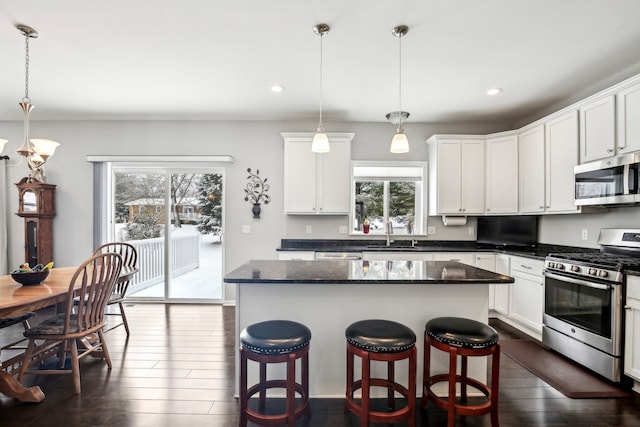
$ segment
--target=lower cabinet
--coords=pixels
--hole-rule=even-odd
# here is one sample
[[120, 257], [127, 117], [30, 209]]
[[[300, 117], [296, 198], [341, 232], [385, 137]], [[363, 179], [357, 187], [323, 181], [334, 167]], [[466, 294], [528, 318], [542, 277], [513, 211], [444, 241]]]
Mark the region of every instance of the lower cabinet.
[[278, 260], [315, 260], [315, 251], [278, 251]]
[[[494, 296], [494, 305], [492, 309], [496, 312], [509, 317], [509, 301], [511, 284], [505, 283], [507, 284], [498, 284], [492, 285]], [[507, 275], [511, 274], [510, 266], [511, 258], [509, 255], [497, 254], [495, 265], [496, 265], [495, 272], [500, 274]]]
[[543, 271], [544, 265], [544, 261], [520, 257], [511, 256], [511, 275], [515, 281], [512, 285], [510, 295], [509, 318], [518, 322], [533, 332], [536, 336], [541, 335], [542, 331], [544, 287]]
[[624, 356], [624, 373], [635, 380], [634, 391], [640, 391], [640, 276], [627, 276], [627, 293], [625, 307], [625, 324], [626, 328], [625, 333]]

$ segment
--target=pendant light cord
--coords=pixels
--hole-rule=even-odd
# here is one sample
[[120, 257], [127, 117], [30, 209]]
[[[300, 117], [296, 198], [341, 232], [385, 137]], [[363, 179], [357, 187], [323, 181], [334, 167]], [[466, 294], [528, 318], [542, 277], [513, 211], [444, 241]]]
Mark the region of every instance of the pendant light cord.
[[324, 33], [321, 33], [320, 36], [320, 88], [319, 123], [319, 129], [321, 132], [323, 128], [322, 123], [322, 118], [323, 96], [323, 41]]
[[402, 39], [402, 35], [398, 35], [399, 41], [399, 108], [399, 112], [398, 131], [400, 131], [402, 124]]

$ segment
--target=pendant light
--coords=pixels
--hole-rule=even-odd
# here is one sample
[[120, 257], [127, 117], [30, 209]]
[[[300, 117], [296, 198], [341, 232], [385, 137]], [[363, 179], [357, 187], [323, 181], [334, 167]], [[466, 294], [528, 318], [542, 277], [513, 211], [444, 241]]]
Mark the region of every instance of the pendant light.
[[387, 119], [398, 125], [397, 126], [396, 133], [392, 140], [390, 150], [391, 153], [407, 153], [409, 150], [408, 140], [402, 127], [402, 120], [408, 118], [409, 113], [402, 110], [402, 37], [406, 35], [409, 29], [406, 25], [402, 25], [393, 28], [392, 33], [394, 36], [398, 37], [399, 43], [399, 110], [386, 115]]
[[54, 153], [56, 149], [60, 144], [54, 141], [46, 139], [30, 139], [30, 111], [34, 108], [29, 97], [29, 39], [38, 37], [38, 32], [34, 29], [25, 25], [16, 25], [16, 27], [21, 34], [25, 36], [25, 96], [19, 104], [24, 112], [24, 133], [23, 144], [17, 151], [20, 155], [26, 157], [30, 172], [26, 182], [31, 182], [35, 181], [39, 182], [46, 183], [43, 166]]
[[323, 36], [329, 32], [330, 28], [327, 24], [319, 24], [313, 27], [313, 31], [320, 36], [320, 98], [319, 121], [319, 125], [313, 139], [311, 148], [313, 152], [320, 153], [325, 153], [330, 151], [330, 146], [328, 138], [324, 131], [322, 123], [322, 103], [323, 75], [322, 64], [323, 66], [322, 55], [322, 42]]

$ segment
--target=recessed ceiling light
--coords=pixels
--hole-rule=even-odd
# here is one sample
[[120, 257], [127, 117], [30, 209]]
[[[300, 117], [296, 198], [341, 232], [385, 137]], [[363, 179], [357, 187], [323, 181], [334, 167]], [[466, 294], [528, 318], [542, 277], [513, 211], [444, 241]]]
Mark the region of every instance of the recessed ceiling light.
[[280, 92], [284, 91], [284, 87], [281, 85], [274, 85], [272, 86], [271, 87], [271, 91], [276, 93], [280, 93]]
[[502, 92], [504, 90], [501, 88], [491, 88], [486, 91], [487, 96], [488, 95], [491, 96], [496, 95]]

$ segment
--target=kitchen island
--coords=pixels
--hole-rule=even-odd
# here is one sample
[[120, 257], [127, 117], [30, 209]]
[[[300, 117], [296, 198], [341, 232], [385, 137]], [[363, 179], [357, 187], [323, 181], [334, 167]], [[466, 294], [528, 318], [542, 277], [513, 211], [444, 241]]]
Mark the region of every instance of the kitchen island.
[[[236, 283], [236, 341], [241, 330], [250, 324], [266, 320], [285, 319], [300, 322], [309, 327], [312, 333], [310, 348], [310, 394], [314, 397], [344, 397], [346, 380], [346, 354], [345, 329], [353, 322], [365, 319], [385, 319], [400, 322], [413, 329], [417, 337], [418, 361], [417, 379], [422, 378], [423, 333], [425, 323], [432, 318], [443, 316], [460, 316], [488, 323], [489, 284], [513, 282], [513, 278], [456, 262], [432, 261], [346, 261], [342, 260], [320, 261], [264, 261], [248, 261], [224, 277], [224, 282]], [[486, 381], [486, 358], [469, 359], [469, 372], [472, 377]], [[446, 372], [448, 360], [444, 353], [436, 352], [432, 357], [432, 372]], [[371, 371], [373, 375], [382, 376], [387, 369], [381, 364]], [[406, 366], [399, 364], [396, 378], [406, 378]], [[249, 383], [256, 382], [257, 371], [250, 373]], [[421, 395], [420, 379], [417, 392]]]

